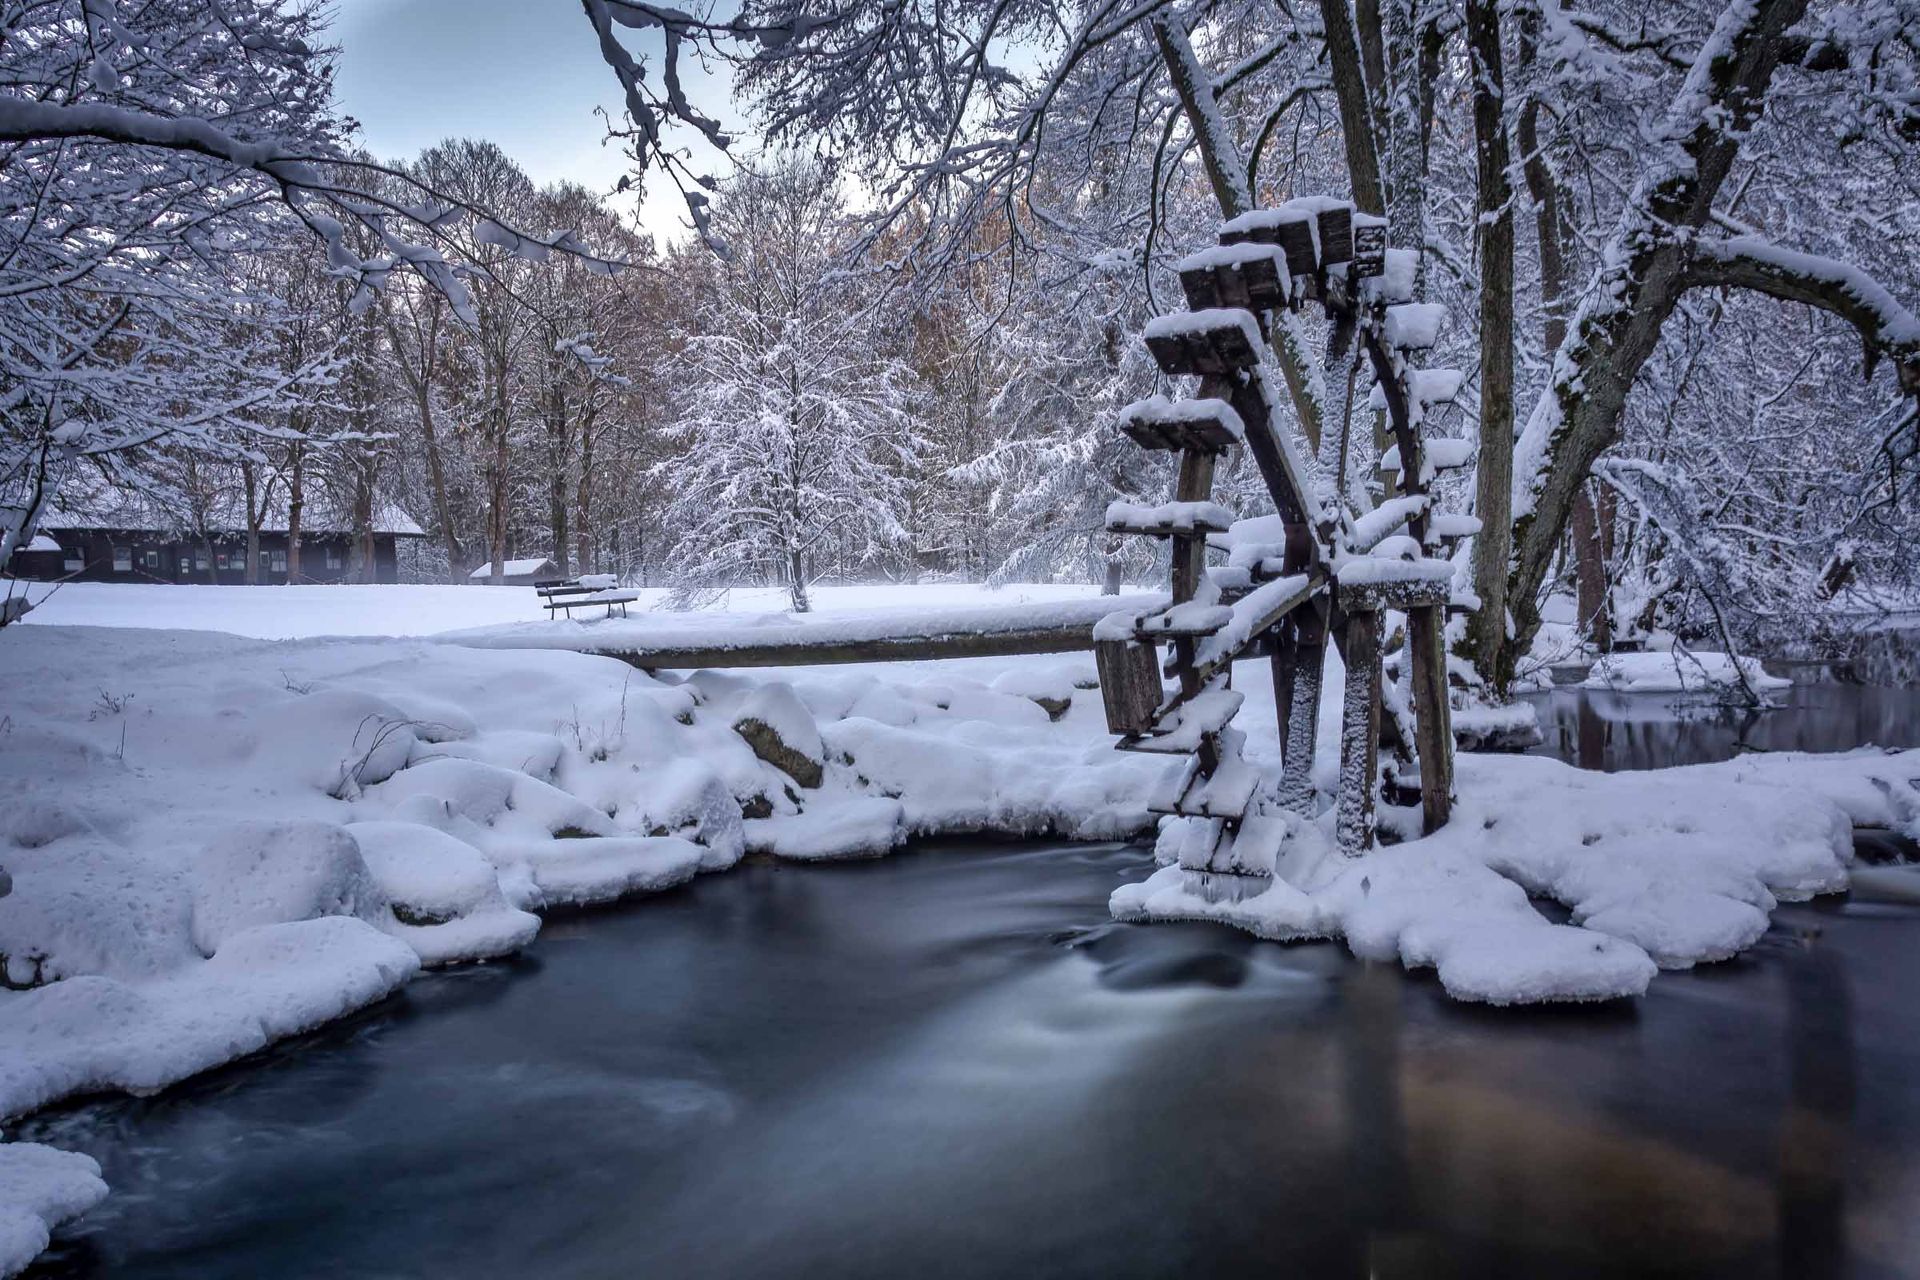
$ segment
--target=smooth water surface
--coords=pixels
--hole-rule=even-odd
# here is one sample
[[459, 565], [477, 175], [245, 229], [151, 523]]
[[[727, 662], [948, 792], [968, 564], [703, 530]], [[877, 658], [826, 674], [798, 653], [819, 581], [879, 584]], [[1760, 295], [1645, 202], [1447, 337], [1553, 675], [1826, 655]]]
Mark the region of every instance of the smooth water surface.
[[1720, 761], [1754, 751], [1843, 751], [1866, 745], [1899, 748], [1920, 747], [1920, 687], [1866, 687], [1836, 678], [1832, 669], [1818, 664], [1768, 664], [1776, 672], [1793, 676], [1793, 686], [1766, 694], [1773, 706], [1764, 710], [1730, 707], [1707, 695], [1637, 694], [1564, 687], [1530, 698], [1537, 708], [1544, 740], [1534, 753], [1552, 755], [1582, 767], [1607, 771], [1636, 770]]
[[1271, 945], [1210, 925], [1113, 926], [1106, 895], [1151, 868], [1139, 847], [944, 844], [870, 864], [804, 868], [761, 862], [617, 909], [554, 918], [521, 961], [428, 976], [362, 1018], [147, 1100], [108, 1100], [32, 1120], [19, 1132], [97, 1155], [115, 1191], [33, 1275], [102, 1277], [665, 1277], [792, 1278], [1638, 1275], [1780, 1277], [1920, 1275], [1920, 907], [1853, 898], [1782, 909], [1767, 940], [1740, 961], [1658, 978], [1644, 1000], [1602, 1008], [1495, 1011], [1450, 1003], [1429, 976], [1357, 963], [1338, 945]]

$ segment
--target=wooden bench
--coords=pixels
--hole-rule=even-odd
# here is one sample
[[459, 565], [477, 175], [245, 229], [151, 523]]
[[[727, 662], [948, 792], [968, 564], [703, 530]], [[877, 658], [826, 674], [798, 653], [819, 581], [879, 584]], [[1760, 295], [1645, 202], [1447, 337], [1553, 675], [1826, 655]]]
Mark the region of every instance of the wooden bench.
[[550, 618], [564, 610], [570, 619], [573, 608], [605, 606], [607, 618], [613, 617], [616, 607], [622, 617], [628, 616], [626, 606], [640, 599], [638, 591], [607, 585], [615, 580], [612, 575], [591, 575], [581, 578], [543, 581], [533, 584]]

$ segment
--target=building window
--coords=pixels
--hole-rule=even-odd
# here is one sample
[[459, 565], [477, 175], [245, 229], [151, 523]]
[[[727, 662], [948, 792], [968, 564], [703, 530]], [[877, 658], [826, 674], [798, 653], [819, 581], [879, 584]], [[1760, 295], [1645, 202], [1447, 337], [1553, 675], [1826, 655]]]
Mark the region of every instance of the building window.
[[277, 573], [285, 573], [287, 569], [287, 551], [275, 549], [270, 553], [269, 562], [271, 571]]
[[114, 546], [113, 551], [113, 568], [115, 572], [127, 573], [132, 571], [133, 564], [131, 549], [123, 546]]
[[65, 549], [64, 562], [64, 571], [71, 573], [79, 572], [85, 569], [84, 553], [80, 548], [69, 548]]
[[142, 555], [142, 563], [148, 571], [156, 573], [161, 570], [161, 552], [157, 549], [145, 549]]
[[227, 571], [230, 567], [230, 560], [229, 553], [224, 551], [216, 552], [216, 564], [219, 571]]
[[338, 570], [342, 567], [343, 559], [341, 548], [330, 544], [325, 549], [325, 565], [328, 570]]

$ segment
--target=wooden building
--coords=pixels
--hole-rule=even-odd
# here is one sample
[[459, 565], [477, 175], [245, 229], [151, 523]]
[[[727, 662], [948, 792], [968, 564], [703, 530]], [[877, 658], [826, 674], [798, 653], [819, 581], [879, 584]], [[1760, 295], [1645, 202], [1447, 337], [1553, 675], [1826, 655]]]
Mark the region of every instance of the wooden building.
[[[216, 510], [197, 520], [184, 520], [141, 495], [116, 494], [47, 511], [34, 540], [9, 560], [8, 575], [20, 579], [236, 585], [247, 582], [248, 531], [244, 514]], [[378, 505], [367, 539], [357, 536], [352, 522], [323, 501], [307, 500], [302, 513], [297, 580], [301, 582], [398, 581], [398, 540], [426, 536], [417, 523], [389, 503]], [[256, 583], [283, 585], [290, 580], [291, 555], [288, 513], [283, 502], [260, 523]], [[371, 546], [372, 574], [361, 573], [360, 562]]]

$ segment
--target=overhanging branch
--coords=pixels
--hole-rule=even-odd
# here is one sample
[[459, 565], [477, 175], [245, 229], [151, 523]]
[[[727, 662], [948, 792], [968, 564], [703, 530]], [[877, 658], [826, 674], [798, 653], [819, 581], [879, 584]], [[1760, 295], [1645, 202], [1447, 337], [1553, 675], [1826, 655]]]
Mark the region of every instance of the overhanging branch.
[[1861, 268], [1837, 259], [1787, 250], [1758, 237], [1743, 236], [1723, 239], [1703, 238], [1692, 244], [1685, 269], [1688, 284], [1699, 287], [1738, 287], [1823, 309], [1848, 321], [1860, 334], [1865, 347], [1867, 373], [1883, 355], [1893, 364], [1902, 392], [1920, 396], [1920, 319]]

